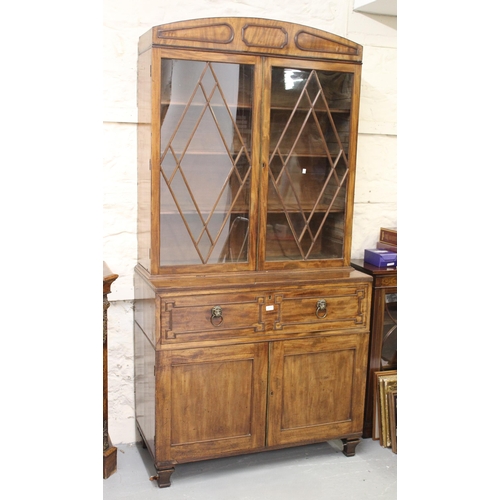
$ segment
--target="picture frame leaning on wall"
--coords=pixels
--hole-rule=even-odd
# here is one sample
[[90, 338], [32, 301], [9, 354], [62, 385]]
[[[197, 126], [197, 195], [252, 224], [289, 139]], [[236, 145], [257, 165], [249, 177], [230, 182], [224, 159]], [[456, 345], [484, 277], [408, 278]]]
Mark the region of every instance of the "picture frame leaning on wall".
[[389, 427], [389, 431], [392, 451], [397, 454], [397, 390], [392, 390], [392, 389], [388, 391]]
[[387, 371], [383, 371], [375, 372], [375, 378], [374, 411], [374, 415], [377, 415], [378, 423], [378, 431], [381, 446], [387, 447], [391, 447], [391, 441], [389, 417], [389, 413], [388, 392], [391, 391], [397, 390], [397, 370], [389, 370]]

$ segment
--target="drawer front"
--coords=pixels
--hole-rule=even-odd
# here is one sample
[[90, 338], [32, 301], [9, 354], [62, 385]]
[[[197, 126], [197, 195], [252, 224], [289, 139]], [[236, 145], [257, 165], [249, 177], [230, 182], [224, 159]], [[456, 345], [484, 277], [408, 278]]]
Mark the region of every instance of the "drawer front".
[[278, 311], [278, 317], [273, 329], [287, 332], [300, 332], [329, 331], [343, 329], [368, 329], [369, 312], [370, 288], [368, 284], [357, 284], [351, 286], [323, 287], [319, 289], [311, 289], [288, 291], [281, 293], [276, 293], [275, 298]]
[[160, 343], [180, 342], [243, 337], [258, 332], [264, 332], [263, 310], [265, 309], [265, 295], [243, 293], [241, 294], [212, 294], [192, 296], [168, 297], [161, 297], [160, 315], [161, 319]]
[[397, 275], [395, 271], [393, 275], [381, 276], [376, 276], [375, 279], [375, 287], [379, 288], [390, 287], [397, 287]]

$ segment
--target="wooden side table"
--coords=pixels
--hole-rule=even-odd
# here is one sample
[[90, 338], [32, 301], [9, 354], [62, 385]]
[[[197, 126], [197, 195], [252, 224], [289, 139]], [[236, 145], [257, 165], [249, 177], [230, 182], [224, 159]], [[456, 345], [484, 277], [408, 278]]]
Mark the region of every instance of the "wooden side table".
[[362, 260], [354, 260], [350, 262], [352, 267], [373, 277], [371, 329], [367, 377], [363, 432], [363, 438], [373, 437], [374, 420], [373, 415], [374, 371], [397, 370], [397, 268], [379, 268], [366, 263]]
[[118, 278], [118, 274], [113, 274], [104, 261], [103, 266], [103, 478], [106, 479], [117, 469], [117, 448], [112, 445], [108, 432], [108, 393], [107, 344], [107, 310], [109, 307], [109, 303], [107, 296], [110, 292], [111, 284]]

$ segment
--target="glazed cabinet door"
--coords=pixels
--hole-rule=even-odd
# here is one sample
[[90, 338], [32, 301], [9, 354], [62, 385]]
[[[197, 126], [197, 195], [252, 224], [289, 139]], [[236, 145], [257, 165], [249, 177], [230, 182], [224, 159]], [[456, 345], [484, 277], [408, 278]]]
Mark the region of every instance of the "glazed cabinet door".
[[384, 289], [380, 290], [380, 298], [377, 293], [377, 302], [374, 306], [380, 308], [376, 314], [376, 320], [380, 321], [381, 327], [380, 366], [380, 370], [397, 370], [397, 288], [391, 289]]
[[350, 246], [352, 205], [357, 131], [358, 100], [360, 80], [359, 68], [341, 64], [337, 65], [296, 61], [287, 63], [282, 60], [271, 59], [266, 69], [267, 81], [264, 88], [270, 89], [265, 119], [269, 126], [269, 141], [263, 161], [267, 166], [267, 210], [260, 225], [266, 228], [265, 241], [265, 268], [282, 268], [286, 262], [294, 261], [294, 266], [328, 265], [335, 266], [346, 265]]
[[157, 461], [172, 464], [250, 451], [265, 446], [266, 389], [267, 385], [268, 353], [267, 343], [250, 344], [164, 351], [157, 353], [157, 403], [156, 436]]
[[353, 334], [273, 342], [270, 348], [270, 368], [268, 446], [274, 446], [313, 441], [322, 441], [355, 433], [360, 434], [363, 418], [366, 361], [368, 345], [368, 333]]
[[152, 193], [159, 193], [159, 199], [153, 201], [153, 210], [158, 209], [158, 225], [155, 232], [159, 244], [153, 244], [153, 250], [158, 252], [154, 260], [159, 262], [160, 268], [174, 269], [181, 266], [183, 271], [202, 265], [208, 270], [224, 265], [226, 270], [251, 269], [255, 267], [255, 251], [253, 242], [257, 225], [253, 215], [256, 201], [249, 196], [256, 184], [254, 159], [256, 122], [259, 118], [260, 107], [254, 102], [254, 84], [256, 76], [255, 57], [206, 55], [203, 60], [192, 60], [193, 53], [181, 51], [170, 51], [162, 55], [160, 62], [154, 69], [159, 84], [156, 88], [160, 105], [155, 111], [157, 126], [153, 127], [154, 143], [160, 146], [153, 154], [154, 179], [159, 185], [153, 185]]

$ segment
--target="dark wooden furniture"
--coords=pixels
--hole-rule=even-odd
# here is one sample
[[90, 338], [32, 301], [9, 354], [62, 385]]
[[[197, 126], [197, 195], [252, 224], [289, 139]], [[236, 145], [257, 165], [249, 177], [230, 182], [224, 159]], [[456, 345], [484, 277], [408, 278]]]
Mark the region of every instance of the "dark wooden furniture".
[[254, 18], [210, 18], [156, 26], [140, 39], [138, 67], [138, 212], [138, 263], [135, 274], [135, 356], [136, 422], [144, 444], [153, 456], [159, 487], [168, 486], [176, 464], [341, 438], [346, 456], [353, 455], [362, 433], [372, 278], [349, 267], [353, 203], [362, 46], [340, 37], [306, 26]]
[[107, 311], [109, 307], [109, 302], [107, 296], [111, 291], [111, 285], [119, 276], [112, 273], [105, 262], [103, 264], [103, 475], [104, 479], [108, 478], [117, 468], [117, 448], [113, 446], [108, 431], [108, 363], [107, 340]]
[[373, 437], [374, 418], [373, 414], [374, 372], [397, 369], [397, 268], [384, 269], [373, 266], [361, 260], [352, 260], [351, 264], [355, 268], [373, 277], [372, 308], [370, 345], [367, 378], [367, 384], [363, 433], [363, 438]]

